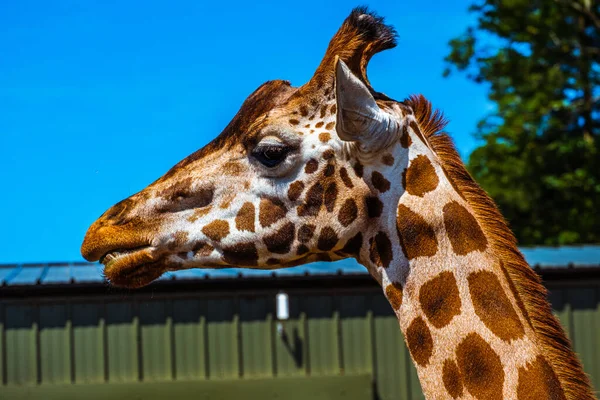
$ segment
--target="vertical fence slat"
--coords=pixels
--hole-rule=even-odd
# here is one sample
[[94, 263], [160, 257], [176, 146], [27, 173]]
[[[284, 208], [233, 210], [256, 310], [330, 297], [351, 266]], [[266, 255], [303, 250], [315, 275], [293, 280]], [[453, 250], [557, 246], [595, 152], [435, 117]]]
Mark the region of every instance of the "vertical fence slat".
[[39, 339], [40, 381], [45, 384], [54, 383], [69, 383], [71, 380], [70, 362], [71, 358], [70, 351], [70, 337], [67, 304], [57, 304], [43, 305], [39, 306]]
[[334, 317], [333, 296], [308, 296], [304, 301], [307, 318], [307, 323], [309, 343], [309, 362], [311, 375], [329, 375], [339, 373], [339, 362], [337, 328]]
[[197, 299], [173, 300], [173, 321], [175, 362], [178, 380], [205, 379], [206, 377], [205, 360], [206, 356], [205, 349], [205, 331], [204, 333], [205, 312], [202, 301]]
[[122, 302], [120, 303], [108, 303], [106, 306], [106, 313], [108, 358], [109, 382], [133, 382], [139, 379], [138, 361], [137, 318], [134, 314], [134, 308], [132, 302]]
[[273, 366], [271, 327], [274, 300], [261, 295], [261, 297], [240, 297], [241, 346], [243, 365], [243, 375], [247, 378], [262, 378], [272, 376]]

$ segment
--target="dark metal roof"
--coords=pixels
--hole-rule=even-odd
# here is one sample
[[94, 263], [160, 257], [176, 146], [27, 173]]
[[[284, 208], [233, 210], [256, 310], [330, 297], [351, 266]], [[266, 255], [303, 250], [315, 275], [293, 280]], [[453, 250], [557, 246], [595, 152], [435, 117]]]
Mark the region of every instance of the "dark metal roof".
[[[22, 286], [35, 285], [103, 283], [102, 265], [96, 263], [67, 262], [63, 263], [27, 264], [8, 264], [0, 265], [0, 286]], [[367, 270], [353, 259], [348, 259], [336, 262], [318, 262], [292, 268], [273, 270], [243, 269], [230, 268], [224, 269], [192, 269], [166, 273], [158, 280], [190, 280], [256, 278], [337, 275], [367, 275]], [[571, 267], [583, 268], [600, 266], [600, 246], [569, 246], [553, 248], [548, 247], [520, 248], [529, 264], [533, 267], [544, 269], [559, 269]]]

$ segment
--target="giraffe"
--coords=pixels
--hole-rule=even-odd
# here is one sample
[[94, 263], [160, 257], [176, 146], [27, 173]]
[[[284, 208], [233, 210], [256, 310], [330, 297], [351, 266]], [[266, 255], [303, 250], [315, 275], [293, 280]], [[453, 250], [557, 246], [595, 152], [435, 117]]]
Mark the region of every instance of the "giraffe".
[[216, 139], [180, 162], [148, 187], [111, 207], [88, 228], [81, 250], [86, 260], [103, 262], [105, 276], [113, 285], [131, 288], [147, 285], [166, 271], [198, 267], [284, 268], [311, 262], [356, 258], [379, 284], [396, 315], [427, 399], [594, 399], [591, 386], [557, 319], [553, 316], [542, 283], [517, 250], [515, 240], [493, 202], [469, 175], [444, 130], [446, 121], [421, 94], [398, 102], [372, 89], [365, 70], [373, 54], [396, 46], [396, 32], [366, 8], [355, 8], [331, 40], [324, 57], [310, 81], [298, 88], [283, 80], [267, 81], [247, 98], [231, 122]]

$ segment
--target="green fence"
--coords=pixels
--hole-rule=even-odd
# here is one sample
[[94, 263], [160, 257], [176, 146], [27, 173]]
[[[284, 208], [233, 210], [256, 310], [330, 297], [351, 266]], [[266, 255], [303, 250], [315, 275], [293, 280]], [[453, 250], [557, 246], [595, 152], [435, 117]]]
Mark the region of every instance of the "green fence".
[[[0, 399], [22, 399], [79, 398], [84, 392], [89, 399], [102, 398], [100, 393], [111, 393], [112, 398], [157, 398], [167, 388], [178, 393], [177, 399], [207, 399], [230, 398], [222, 394], [236, 392], [240, 398], [282, 398], [292, 393], [299, 398], [394, 399], [421, 399], [422, 395], [417, 377], [391, 308], [378, 289], [370, 287], [363, 289], [320, 291], [290, 289], [290, 319], [284, 322], [280, 332], [275, 319], [275, 292], [269, 291], [247, 294], [225, 293], [212, 295], [187, 293], [136, 294], [79, 297], [11, 299], [0, 300], [0, 371], [3, 385], [0, 389]], [[600, 285], [589, 283], [584, 286], [552, 288], [551, 300], [596, 387], [600, 387]], [[302, 390], [321, 394], [317, 398]], [[349, 389], [341, 395], [340, 388]]]

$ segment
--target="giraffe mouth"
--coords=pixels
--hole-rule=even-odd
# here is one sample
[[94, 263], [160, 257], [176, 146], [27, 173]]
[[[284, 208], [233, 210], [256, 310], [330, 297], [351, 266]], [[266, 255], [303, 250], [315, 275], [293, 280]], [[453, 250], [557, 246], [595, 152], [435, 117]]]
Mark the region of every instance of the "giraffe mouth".
[[104, 274], [107, 279], [113, 286], [133, 289], [145, 286], [161, 276], [168, 269], [160, 256], [157, 255], [156, 248], [149, 246], [135, 248], [123, 250], [114, 250], [107, 253], [101, 257], [100, 262], [105, 265]]

